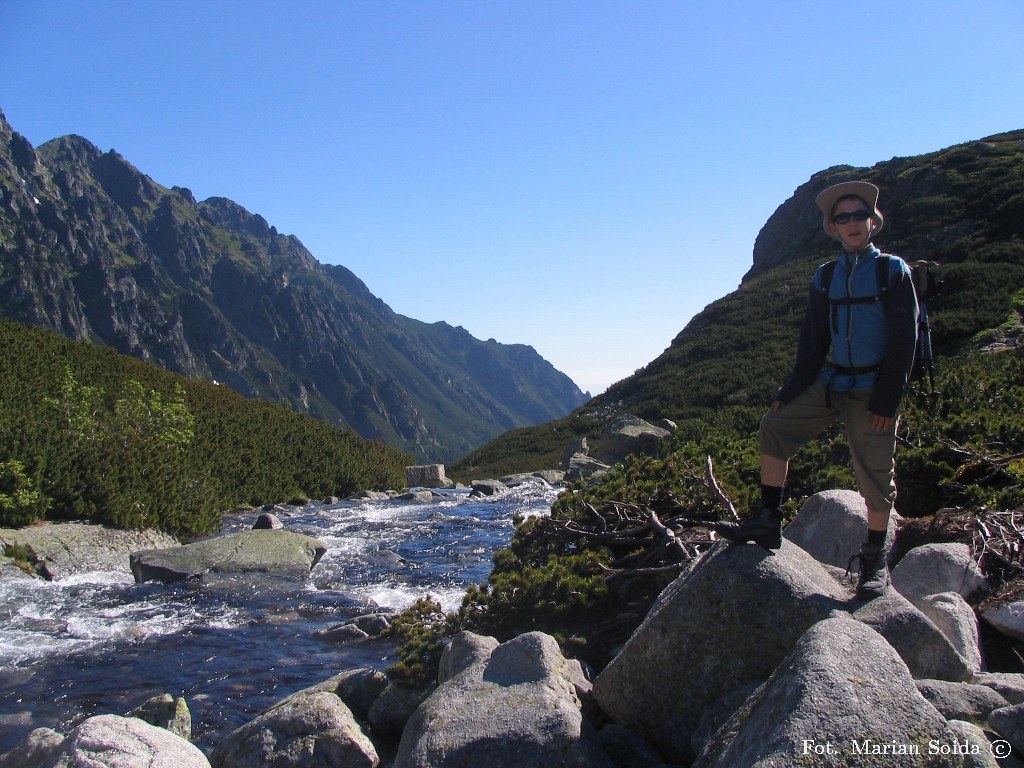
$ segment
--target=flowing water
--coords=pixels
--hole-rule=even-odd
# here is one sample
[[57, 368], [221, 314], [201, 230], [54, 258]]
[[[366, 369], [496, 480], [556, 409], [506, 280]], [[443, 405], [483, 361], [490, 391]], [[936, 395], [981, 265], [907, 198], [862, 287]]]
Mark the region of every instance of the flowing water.
[[[313, 633], [379, 607], [400, 610], [429, 593], [449, 610], [457, 607], [467, 586], [487, 580], [494, 552], [510, 540], [514, 516], [547, 515], [558, 492], [543, 483], [526, 483], [497, 498], [471, 499], [465, 491], [444, 492], [430, 504], [398, 501], [307, 505], [282, 519], [287, 529], [319, 537], [329, 549], [305, 584], [285, 586], [256, 583], [199, 587], [135, 582], [127, 571], [86, 573], [56, 582], [0, 578], [0, 755], [10, 749], [34, 728], [47, 726], [63, 733], [87, 716], [106, 713], [124, 714], [153, 696], [165, 693], [186, 697], [193, 717], [193, 741], [207, 752], [225, 735], [283, 697], [352, 667], [384, 668], [394, 662], [393, 648], [381, 639], [336, 646], [314, 638]], [[250, 529], [257, 512], [225, 518], [226, 531]]]

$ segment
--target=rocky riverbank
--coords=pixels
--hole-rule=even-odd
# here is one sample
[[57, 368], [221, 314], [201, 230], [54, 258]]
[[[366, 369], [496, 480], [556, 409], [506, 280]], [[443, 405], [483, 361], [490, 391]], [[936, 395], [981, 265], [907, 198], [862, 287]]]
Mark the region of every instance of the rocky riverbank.
[[0, 549], [7, 557], [0, 557], [0, 578], [19, 578], [36, 577], [52, 580], [64, 579], [77, 573], [89, 571], [123, 571], [129, 567], [129, 554], [139, 551], [177, 546], [181, 542], [173, 536], [153, 530], [133, 531], [118, 530], [83, 522], [45, 523], [18, 529], [0, 529]]
[[[7, 557], [0, 557], [0, 577], [39, 577], [49, 580], [62, 579], [79, 572], [102, 570], [118, 571], [130, 567], [129, 556], [133, 553], [177, 547], [182, 543], [171, 535], [152, 530], [136, 531], [113, 530], [85, 522], [44, 523], [19, 529], [0, 529], [0, 549]], [[553, 486], [578, 480], [597, 480], [616, 462], [633, 453], [656, 454], [661, 441], [669, 437], [674, 426], [666, 420], [655, 426], [628, 414], [608, 423], [601, 437], [601, 449], [592, 457], [586, 439], [567, 445], [561, 468], [473, 481], [468, 489], [473, 497], [493, 497], [525, 483], [542, 482]], [[407, 490], [398, 491], [366, 491], [353, 497], [353, 501], [395, 500], [427, 501], [433, 498], [431, 489], [447, 489], [461, 487], [447, 478], [443, 464], [431, 464], [406, 467]], [[276, 560], [284, 570], [284, 558], [289, 559], [294, 576], [310, 569], [324, 552], [307, 561], [305, 553], [255, 555], [259, 547], [248, 547], [250, 557], [262, 558], [263, 565], [249, 563], [248, 570], [270, 569]], [[158, 568], [154, 566], [140, 580], [159, 578], [178, 580], [198, 576], [214, 562], [225, 571], [229, 552], [208, 551], [191, 572], [180, 563], [174, 574], [156, 575]], [[292, 505], [272, 505], [263, 509], [268, 514], [289, 515]], [[141, 555], [137, 559], [141, 568], [150, 557]], [[326, 504], [338, 503], [338, 498], [325, 499]], [[203, 544], [206, 550], [221, 545]], [[313, 544], [308, 553], [316, 553], [317, 545]], [[236, 562], [235, 571], [244, 567]], [[189, 553], [196, 554], [200, 550], [193, 548]], [[279, 542], [280, 538], [264, 540]]]
[[564, 656], [553, 638], [535, 631], [504, 642], [470, 633], [459, 634], [445, 649], [436, 686], [424, 691], [402, 690], [373, 669], [350, 670], [283, 699], [228, 736], [207, 756], [194, 748], [168, 715], [118, 713], [91, 718], [65, 735], [42, 728], [0, 761], [0, 766], [71, 766], [89, 758], [97, 766], [140, 764], [241, 768], [251, 766], [388, 766], [406, 768], [473, 765], [612, 768], [670, 766], [864, 765], [995, 766], [1014, 766], [1024, 747], [1024, 676], [985, 671], [978, 616], [971, 606], [986, 584], [966, 544], [928, 544], [907, 552], [893, 572], [894, 590], [869, 604], [856, 600], [842, 566], [858, 545], [864, 522], [863, 503], [855, 493], [839, 491], [813, 496], [787, 530], [783, 547], [774, 553], [755, 546], [713, 545], [664, 591], [648, 616], [608, 666], [596, 674]]

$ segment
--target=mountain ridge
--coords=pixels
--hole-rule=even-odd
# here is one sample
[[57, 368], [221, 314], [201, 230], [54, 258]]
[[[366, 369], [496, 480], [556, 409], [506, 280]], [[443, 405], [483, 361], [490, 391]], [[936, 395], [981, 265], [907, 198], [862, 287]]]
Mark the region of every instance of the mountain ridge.
[[70, 134], [34, 148], [10, 127], [0, 111], [0, 313], [27, 324], [50, 328], [74, 339], [100, 343], [191, 377], [217, 381], [251, 397], [286, 403], [295, 410], [388, 443], [424, 461], [449, 462], [507, 430], [560, 417], [589, 399], [573, 382], [527, 345], [481, 341], [447, 322], [426, 323], [395, 313], [346, 267], [319, 263], [295, 235], [283, 235], [261, 216], [222, 196], [198, 202], [186, 187], [161, 187], [113, 150], [105, 153], [85, 138]]
[[881, 249], [911, 260], [924, 259], [938, 263], [936, 273], [944, 286], [928, 304], [935, 349], [941, 355], [952, 355], [1004, 324], [1020, 325], [1019, 298], [1024, 290], [1024, 130], [1016, 130], [913, 157], [893, 158], [866, 169], [840, 165], [816, 173], [776, 209], [762, 228], [753, 244], [752, 265], [736, 290], [708, 305], [688, 323], [659, 357], [563, 419], [517, 430], [475, 450], [452, 468], [453, 472], [509, 473], [558, 463], [567, 442], [585, 435], [594, 447], [604, 424], [625, 411], [649, 420], [698, 418], [710, 412], [735, 406], [766, 406], [790, 369], [807, 302], [807, 287], [817, 265], [835, 257], [839, 246], [824, 233], [814, 199], [821, 188], [855, 178], [870, 181], [881, 187], [880, 207], [887, 220], [876, 242]]

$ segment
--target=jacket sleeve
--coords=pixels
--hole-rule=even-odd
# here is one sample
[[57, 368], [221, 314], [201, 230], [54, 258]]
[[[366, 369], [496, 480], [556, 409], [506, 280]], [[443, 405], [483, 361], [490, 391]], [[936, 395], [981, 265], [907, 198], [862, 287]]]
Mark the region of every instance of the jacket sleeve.
[[793, 370], [785, 384], [778, 391], [775, 398], [785, 404], [789, 403], [815, 381], [823, 366], [827, 357], [831, 343], [831, 334], [829, 323], [828, 301], [826, 293], [817, 287], [818, 272], [809, 287], [809, 304], [800, 332], [796, 359]]
[[895, 416], [906, 392], [913, 367], [917, 341], [919, 308], [910, 271], [904, 267], [890, 278], [888, 307], [886, 317], [887, 327], [886, 348], [876, 385], [867, 409], [873, 414], [889, 417]]

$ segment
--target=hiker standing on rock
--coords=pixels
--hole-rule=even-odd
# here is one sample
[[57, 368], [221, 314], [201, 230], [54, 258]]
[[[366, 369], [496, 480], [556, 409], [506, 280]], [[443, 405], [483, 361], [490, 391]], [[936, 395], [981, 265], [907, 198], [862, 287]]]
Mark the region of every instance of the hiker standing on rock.
[[761, 506], [754, 518], [719, 530], [722, 536], [734, 542], [752, 541], [774, 550], [781, 546], [783, 494], [791, 455], [839, 418], [843, 421], [860, 493], [867, 503], [868, 534], [859, 554], [858, 596], [866, 600], [882, 595], [889, 585], [886, 533], [896, 494], [894, 456], [899, 408], [908, 385], [914, 361], [919, 308], [909, 267], [901, 258], [881, 253], [871, 242], [885, 222], [877, 206], [879, 189], [866, 181], [850, 181], [828, 187], [816, 197], [826, 233], [843, 245], [838, 259], [820, 266], [812, 279], [809, 305], [800, 334], [795, 366], [789, 378], [779, 390], [760, 424]]

